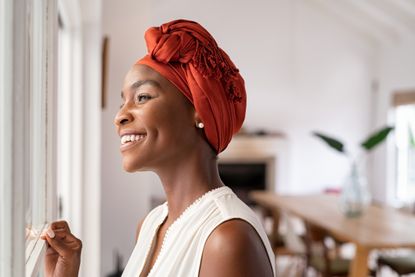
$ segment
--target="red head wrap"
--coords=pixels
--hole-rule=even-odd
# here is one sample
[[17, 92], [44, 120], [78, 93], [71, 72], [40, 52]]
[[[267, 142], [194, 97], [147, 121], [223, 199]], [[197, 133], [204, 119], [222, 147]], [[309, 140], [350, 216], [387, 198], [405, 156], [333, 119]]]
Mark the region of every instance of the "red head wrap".
[[224, 51], [220, 49], [212, 36], [198, 23], [186, 20], [176, 20], [157, 27], [149, 28], [144, 35], [149, 53], [135, 63], [149, 66], [171, 82], [189, 99], [204, 124], [204, 131], [210, 145], [219, 153], [225, 149], [229, 143], [233, 134], [239, 130], [244, 120], [246, 108], [246, 95], [244, 81], [238, 70]]

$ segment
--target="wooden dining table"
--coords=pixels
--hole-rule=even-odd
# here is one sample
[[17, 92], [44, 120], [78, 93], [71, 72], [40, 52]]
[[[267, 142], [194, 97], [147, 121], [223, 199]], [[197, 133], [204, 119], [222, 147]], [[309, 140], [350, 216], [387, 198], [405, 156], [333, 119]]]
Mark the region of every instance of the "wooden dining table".
[[369, 205], [360, 217], [351, 218], [347, 217], [341, 212], [339, 202], [339, 196], [327, 194], [313, 195], [282, 195], [270, 192], [262, 191], [254, 191], [250, 193], [250, 197], [260, 205], [269, 209], [275, 209], [282, 210], [298, 217], [305, 221], [320, 227], [326, 230], [335, 238], [341, 241], [353, 242], [357, 248], [352, 262], [349, 276], [354, 277], [367, 277], [369, 272], [368, 263], [368, 256], [370, 251], [374, 249], [399, 248], [415, 248], [415, 216], [408, 213], [401, 212], [393, 208], [379, 205]]

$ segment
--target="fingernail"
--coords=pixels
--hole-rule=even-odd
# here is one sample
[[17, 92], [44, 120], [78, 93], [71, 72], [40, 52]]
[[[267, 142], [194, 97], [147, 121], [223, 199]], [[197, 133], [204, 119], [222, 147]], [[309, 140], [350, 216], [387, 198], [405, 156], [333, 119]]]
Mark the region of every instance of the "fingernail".
[[47, 230], [47, 234], [50, 238], [54, 238], [55, 236], [55, 232], [54, 234], [53, 230], [49, 229]]

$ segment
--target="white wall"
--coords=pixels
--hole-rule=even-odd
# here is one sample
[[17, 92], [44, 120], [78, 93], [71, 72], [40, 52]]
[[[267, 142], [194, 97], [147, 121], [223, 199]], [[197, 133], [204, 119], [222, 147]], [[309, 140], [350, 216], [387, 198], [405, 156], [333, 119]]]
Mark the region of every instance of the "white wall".
[[347, 162], [309, 134], [313, 130], [319, 130], [343, 138], [348, 145], [355, 144], [364, 138], [371, 126], [371, 84], [374, 77], [375, 60], [378, 50], [370, 39], [354, 32], [334, 17], [306, 1], [298, 0], [258, 1], [178, 0], [174, 1], [158, 0], [128, 0], [121, 2], [105, 0], [103, 4], [103, 33], [110, 36], [110, 51], [108, 89], [108, 106], [102, 114], [102, 275], [106, 275], [113, 266], [112, 251], [117, 248], [126, 259], [133, 247], [135, 227], [138, 221], [148, 212], [149, 196], [153, 194], [160, 195], [162, 191], [156, 177], [151, 174], [127, 174], [122, 171], [119, 144], [112, 121], [120, 103], [120, 92], [123, 76], [136, 59], [145, 54], [144, 32], [147, 27], [178, 18], [186, 18], [198, 21], [210, 31], [224, 50], [228, 52], [246, 80], [248, 95], [248, 108], [245, 127], [252, 130], [260, 128], [287, 133], [292, 148], [290, 188], [292, 192], [318, 191], [327, 186], [339, 185], [346, 173]]

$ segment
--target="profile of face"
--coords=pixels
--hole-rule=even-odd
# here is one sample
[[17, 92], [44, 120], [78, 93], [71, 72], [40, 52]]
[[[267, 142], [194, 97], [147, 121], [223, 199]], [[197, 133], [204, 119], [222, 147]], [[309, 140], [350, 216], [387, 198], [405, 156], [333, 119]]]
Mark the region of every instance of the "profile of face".
[[115, 118], [114, 122], [121, 141], [120, 150], [122, 154], [124, 169], [129, 172], [149, 170], [156, 170], [161, 167], [170, 165], [185, 157], [200, 137], [194, 123], [199, 119], [193, 107], [186, 97], [169, 81], [148, 66], [142, 65], [134, 65], [125, 77], [122, 92], [122, 99], [123, 103]]

